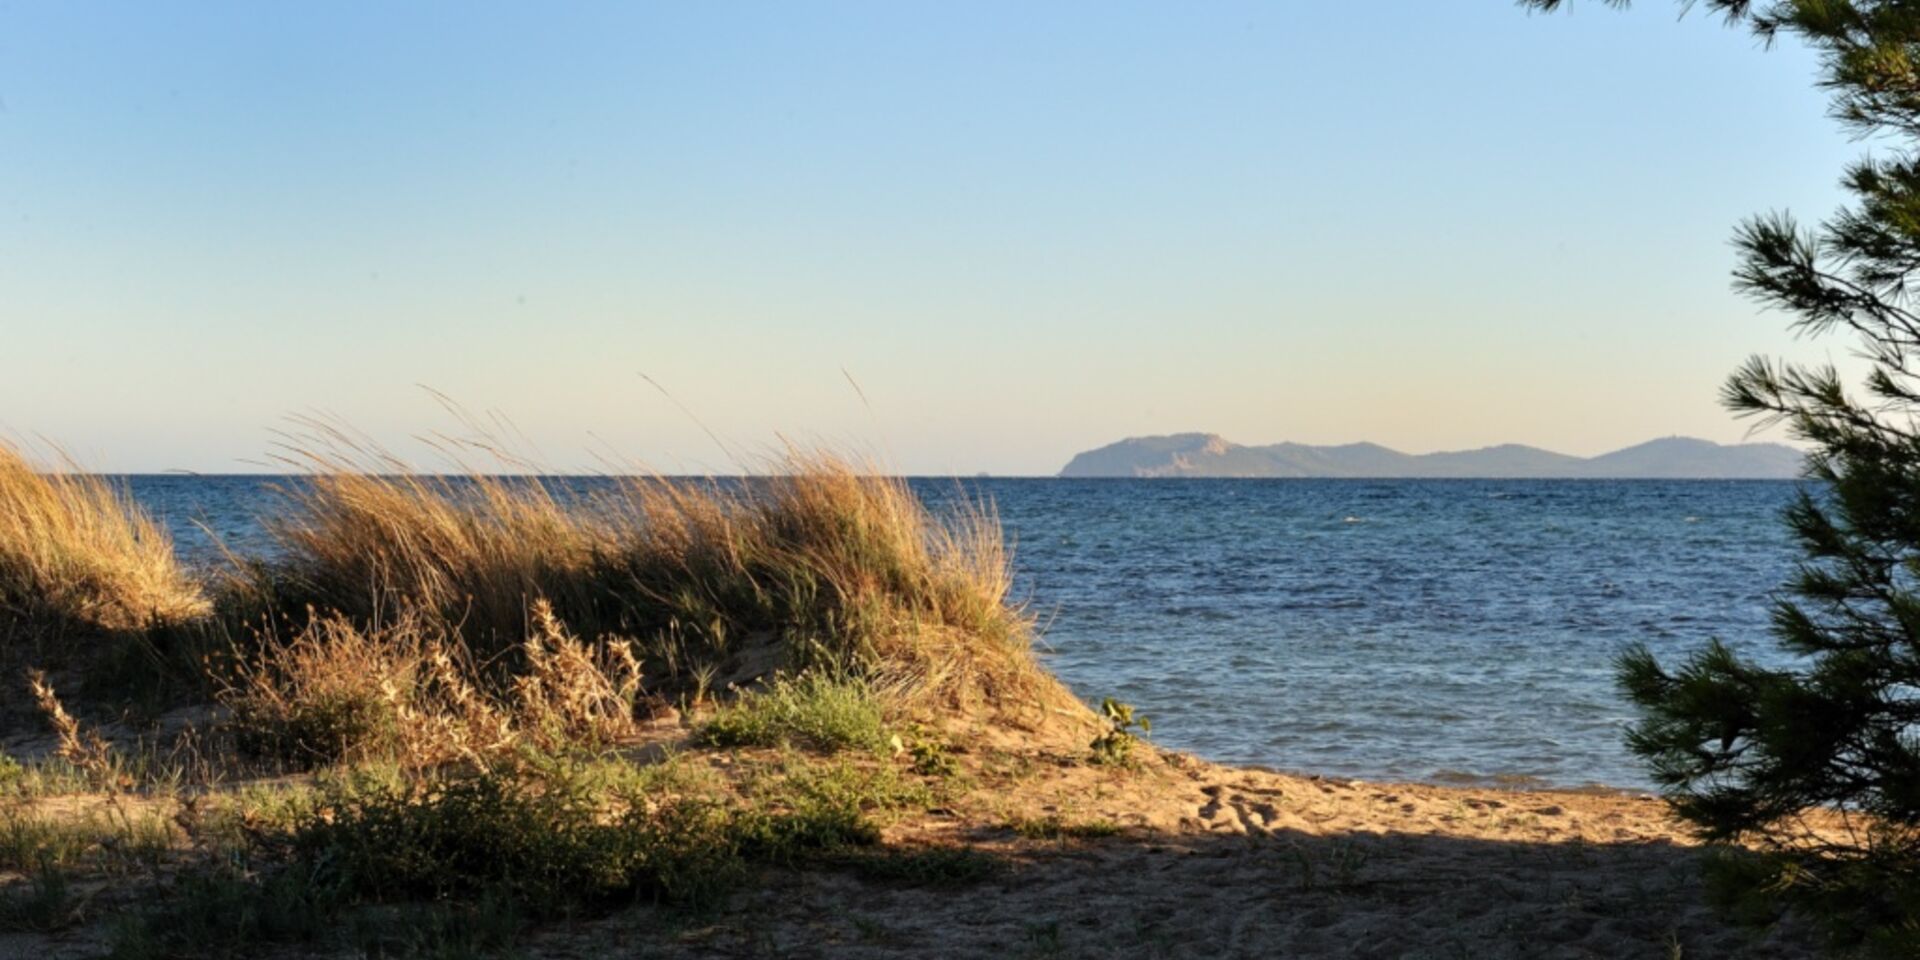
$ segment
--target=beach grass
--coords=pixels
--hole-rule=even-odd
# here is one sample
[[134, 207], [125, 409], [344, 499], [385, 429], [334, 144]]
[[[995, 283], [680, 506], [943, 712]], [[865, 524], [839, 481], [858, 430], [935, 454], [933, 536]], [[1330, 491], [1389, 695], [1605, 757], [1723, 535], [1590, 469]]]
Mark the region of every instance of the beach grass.
[[284, 507], [266, 520], [283, 554], [237, 589], [286, 622], [309, 609], [376, 629], [404, 617], [459, 644], [477, 662], [514, 670], [543, 602], [554, 620], [592, 641], [623, 637], [642, 664], [651, 693], [700, 699], [717, 689], [817, 667], [860, 675], [889, 703], [986, 704], [1011, 709], [1077, 704], [1032, 661], [1033, 621], [1009, 596], [1011, 573], [1000, 529], [991, 507], [962, 497], [957, 508], [935, 517], [901, 480], [839, 455], [791, 451], [770, 459], [755, 476], [730, 480], [629, 476], [606, 478], [589, 489], [564, 488], [539, 476], [495, 474], [469, 468], [456, 475], [424, 474], [343, 430], [318, 430], [288, 458], [307, 473], [283, 489]]
[[57, 457], [51, 466], [32, 459], [19, 447], [0, 439], [0, 641], [25, 632], [49, 630], [123, 632], [184, 621], [206, 613], [205, 593], [179, 562], [164, 528], [130, 499], [126, 491], [103, 477], [82, 473], [65, 457]]

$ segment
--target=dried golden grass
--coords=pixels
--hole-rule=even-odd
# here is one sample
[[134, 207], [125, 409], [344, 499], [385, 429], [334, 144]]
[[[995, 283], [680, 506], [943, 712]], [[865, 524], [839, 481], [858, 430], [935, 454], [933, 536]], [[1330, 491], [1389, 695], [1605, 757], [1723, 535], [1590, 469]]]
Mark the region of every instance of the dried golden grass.
[[316, 617], [291, 640], [265, 639], [225, 669], [217, 697], [230, 709], [243, 742], [255, 752], [301, 765], [388, 758], [414, 768], [464, 761], [485, 768], [524, 745], [552, 754], [605, 747], [632, 740], [638, 729], [638, 714], [653, 706], [643, 694], [639, 662], [623, 642], [589, 645], [572, 636], [543, 602], [536, 605], [537, 629], [523, 640], [519, 672], [504, 681], [475, 662], [467, 650], [415, 614], [378, 628], [364, 629], [342, 616]]
[[264, 520], [290, 561], [281, 568], [290, 578], [278, 587], [293, 597], [368, 622], [398, 609], [429, 614], [447, 624], [457, 624], [465, 640], [493, 651], [512, 645], [524, 632], [533, 600], [578, 586], [604, 530], [592, 518], [561, 503], [547, 484], [534, 477], [501, 476], [462, 468], [455, 474], [423, 474], [348, 429], [325, 421], [302, 420], [308, 431], [289, 444], [281, 460], [303, 476], [281, 490], [286, 507]]
[[536, 628], [523, 643], [524, 669], [512, 680], [511, 703], [517, 725], [547, 751], [581, 745], [599, 746], [630, 739], [637, 729], [636, 710], [643, 707], [643, 674], [630, 640], [610, 639], [598, 645], [586, 643], [571, 635], [554, 614], [549, 602], [537, 600], [534, 611]]
[[[980, 700], [998, 707], [1067, 706], [1077, 702], [1032, 662], [1032, 622], [1008, 597], [1011, 575], [996, 516], [971, 500], [946, 517], [932, 515], [903, 481], [833, 455], [788, 451], [759, 476], [737, 480], [692, 480], [647, 476], [606, 479], [590, 490], [563, 490], [533, 476], [498, 476], [469, 469], [452, 476], [422, 475], [376, 445], [333, 425], [313, 422], [286, 458], [308, 474], [286, 490], [289, 508], [268, 521], [285, 551], [272, 591], [285, 604], [311, 605], [369, 625], [395, 613], [421, 617], [480, 656], [532, 654], [519, 641], [540, 629], [533, 612], [540, 601], [603, 650], [609, 637], [627, 637], [655, 681], [683, 690], [715, 678], [744, 683], [778, 670], [824, 664], [861, 673], [897, 702], [935, 700], [957, 708]], [[499, 455], [496, 445], [446, 442], [445, 450]], [[501, 455], [508, 467], [526, 470], [526, 462]]]
[[28, 674], [29, 687], [41, 712], [58, 737], [56, 755], [71, 764], [98, 784], [108, 784], [113, 767], [111, 746], [95, 731], [86, 730], [67, 710], [44, 672], [36, 670]]
[[[362, 630], [344, 617], [318, 617], [292, 638], [265, 637], [246, 655], [237, 657], [220, 678], [219, 700], [233, 711], [234, 725], [250, 750], [300, 764], [365, 759], [400, 754], [432, 761], [421, 749], [431, 740], [457, 754], [469, 728], [484, 728], [484, 723], [462, 724], [459, 737], [428, 736], [426, 717], [451, 717], [460, 692], [441, 689], [434, 660], [456, 653], [409, 619], [379, 630]], [[464, 682], [463, 671], [448, 674], [457, 683]]]
[[101, 477], [79, 473], [67, 462], [57, 472], [41, 468], [8, 442], [0, 439], [0, 627], [50, 626], [127, 630], [182, 621], [203, 613], [208, 605], [200, 589], [180, 566], [166, 532], [121, 490]]
[[937, 699], [957, 708], [975, 700], [1002, 706], [1061, 703], [1062, 691], [1032, 660], [1032, 619], [1010, 599], [1011, 569], [997, 517], [989, 506], [960, 496], [948, 514], [935, 517], [903, 480], [832, 455], [789, 451], [766, 474], [737, 485], [635, 478], [620, 486], [627, 510], [640, 518], [605, 563], [649, 597], [653, 636], [682, 646], [690, 635], [705, 644], [689, 657], [696, 665], [724, 659], [733, 638], [772, 632], [795, 666], [822, 665], [864, 673], [894, 699]]

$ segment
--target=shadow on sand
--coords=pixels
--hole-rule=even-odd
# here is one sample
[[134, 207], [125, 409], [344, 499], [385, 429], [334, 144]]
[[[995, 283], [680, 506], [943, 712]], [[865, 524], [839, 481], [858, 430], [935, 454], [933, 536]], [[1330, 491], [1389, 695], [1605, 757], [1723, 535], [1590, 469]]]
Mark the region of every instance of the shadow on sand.
[[[585, 955], [623, 945], [627, 955], [711, 957], [1274, 958], [1327, 957], [1499, 960], [1503, 958], [1798, 958], [1824, 956], [1814, 930], [1788, 920], [1769, 927], [1739, 926], [1707, 905], [1700, 877], [1701, 850], [1664, 843], [1525, 843], [1405, 834], [1315, 834], [1284, 830], [1242, 835], [1132, 833], [1100, 840], [1021, 846], [1008, 852], [1009, 866], [991, 879], [963, 886], [919, 887], [863, 880], [840, 871], [789, 872], [770, 879], [719, 915], [690, 922], [643, 910], [538, 939], [531, 953], [541, 956]], [[981, 831], [982, 844], [1006, 843], [1007, 835]]]

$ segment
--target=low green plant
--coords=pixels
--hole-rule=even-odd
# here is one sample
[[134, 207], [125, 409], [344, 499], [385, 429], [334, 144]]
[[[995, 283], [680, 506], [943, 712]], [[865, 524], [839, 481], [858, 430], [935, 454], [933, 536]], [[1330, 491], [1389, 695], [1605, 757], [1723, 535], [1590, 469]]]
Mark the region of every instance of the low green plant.
[[42, 866], [62, 869], [84, 867], [103, 872], [120, 873], [154, 869], [175, 838], [172, 826], [163, 817], [111, 807], [77, 816], [59, 816], [23, 809], [0, 811], [0, 870], [28, 871]]
[[1109, 697], [1101, 703], [1101, 715], [1108, 727], [1090, 742], [1090, 762], [1099, 765], [1126, 765], [1131, 762], [1133, 752], [1143, 735], [1151, 733], [1151, 722], [1148, 717], [1136, 714], [1132, 706]]
[[1064, 841], [1070, 839], [1097, 839], [1114, 836], [1122, 832], [1121, 826], [1113, 821], [1102, 818], [1070, 820], [1055, 814], [1037, 818], [1017, 818], [1009, 822], [1008, 827], [1025, 839]]
[[921, 739], [914, 742], [909, 749], [912, 770], [919, 775], [944, 779], [956, 775], [960, 770], [960, 765], [950, 752], [944, 742], [931, 739]]
[[316, 814], [298, 825], [289, 841], [298, 862], [331, 867], [355, 897], [375, 901], [437, 900], [475, 896], [487, 891], [504, 891], [536, 916], [557, 915], [631, 891], [641, 882], [642, 832], [633, 811], [607, 821], [597, 797], [566, 782], [534, 783], [500, 775], [477, 775], [425, 782], [359, 783], [331, 789]]
[[870, 686], [860, 679], [812, 670], [795, 677], [778, 676], [762, 690], [743, 694], [721, 709], [699, 730], [703, 741], [716, 746], [799, 746], [829, 752], [850, 748], [880, 753], [889, 742], [881, 705]]
[[55, 757], [23, 762], [16, 761], [10, 766], [0, 765], [0, 798], [31, 799], [92, 792], [95, 788], [94, 778], [68, 761]]
[[11, 810], [0, 812], [0, 870], [25, 871], [39, 864], [68, 865], [78, 862], [91, 847], [95, 839], [94, 831], [84, 831], [29, 811]]
[[830, 762], [807, 762], [790, 759], [782, 765], [782, 777], [756, 785], [753, 793], [763, 803], [770, 799], [804, 807], [808, 804], [825, 804], [879, 813], [927, 807], [933, 800], [927, 785], [902, 775], [901, 769], [891, 763], [862, 762], [858, 759], [840, 758]]
[[845, 762], [828, 766], [794, 764], [759, 783], [746, 803], [735, 805], [707, 795], [650, 790], [674, 780], [615, 777], [596, 764], [580, 763], [515, 773], [501, 772], [422, 782], [400, 779], [344, 780], [324, 787], [321, 801], [296, 825], [287, 841], [296, 861], [336, 870], [350, 893], [358, 900], [387, 902], [470, 898], [487, 892], [510, 897], [532, 919], [570, 914], [640, 897], [699, 907], [712, 904], [743, 880], [750, 862], [797, 863], [823, 852], [871, 845], [880, 837], [870, 814], [924, 801], [924, 789], [904, 781], [890, 764], [865, 768]]
[[258, 837], [286, 834], [318, 808], [320, 791], [311, 782], [250, 783], [228, 792], [209, 795], [193, 800], [183, 812], [183, 820], [196, 844], [219, 857], [231, 860], [243, 860]]
[[762, 777], [751, 784], [748, 809], [742, 814], [741, 828], [745, 854], [757, 860], [791, 865], [816, 858], [821, 854], [877, 844], [881, 829], [873, 816], [927, 804], [931, 799], [924, 786], [904, 779], [892, 764], [860, 764], [844, 759], [829, 765], [789, 761], [778, 774]]

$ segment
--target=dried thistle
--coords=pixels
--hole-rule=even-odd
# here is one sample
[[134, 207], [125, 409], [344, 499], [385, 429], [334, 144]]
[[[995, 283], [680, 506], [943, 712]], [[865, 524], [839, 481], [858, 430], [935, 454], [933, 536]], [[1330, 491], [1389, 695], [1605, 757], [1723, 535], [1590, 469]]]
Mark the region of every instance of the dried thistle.
[[86, 730], [65, 709], [44, 671], [32, 670], [28, 675], [28, 681], [39, 708], [60, 740], [56, 754], [87, 775], [98, 787], [111, 788], [117, 785], [111, 747], [96, 731]]

